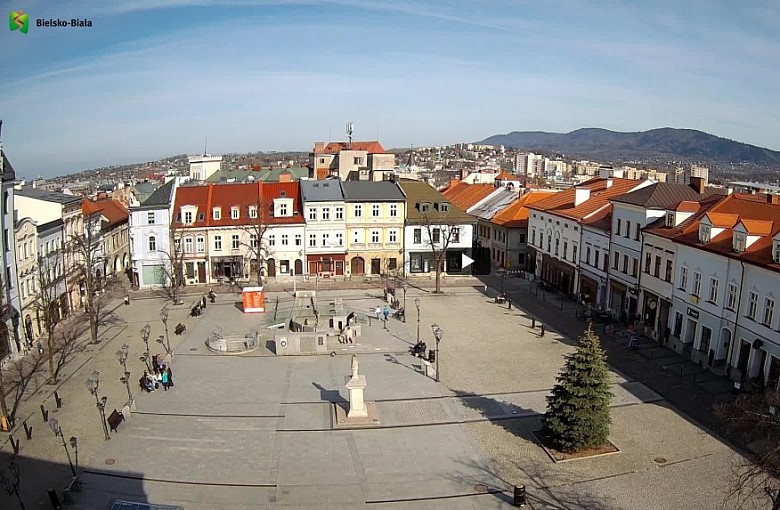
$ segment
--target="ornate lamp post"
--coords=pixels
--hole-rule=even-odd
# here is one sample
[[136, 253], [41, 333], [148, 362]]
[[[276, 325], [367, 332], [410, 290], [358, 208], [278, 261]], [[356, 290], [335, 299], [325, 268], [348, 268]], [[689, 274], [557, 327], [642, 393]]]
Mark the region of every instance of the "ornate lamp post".
[[417, 343], [419, 343], [420, 339], [420, 301], [419, 297], [414, 299], [414, 303], [416, 307], [417, 311]]
[[1, 484], [10, 497], [12, 494], [16, 495], [17, 499], [22, 510], [26, 510], [26, 508], [19, 493], [20, 483], [20, 474], [18, 466], [14, 458], [9, 463], [9, 469], [14, 478], [13, 481], [5, 476], [5, 472], [0, 472], [0, 483]]
[[166, 306], [161, 309], [160, 314], [160, 318], [164, 325], [165, 330], [166, 350], [168, 354], [171, 354], [170, 342], [169, 341], [168, 324], [169, 310], [167, 306]]
[[77, 469], [78, 467], [78, 442], [77, 437], [73, 436], [69, 439], [71, 449], [72, 447], [75, 451], [75, 463]]
[[436, 382], [440, 382], [439, 363], [440, 355], [439, 348], [439, 344], [443, 336], [444, 332], [442, 328], [438, 324], [434, 323], [431, 327], [436, 341]]
[[[61, 438], [63, 447], [65, 449], [71, 471], [75, 478], [77, 474], [71, 459], [70, 454], [65, 441], [63, 432], [59, 425], [59, 423], [57, 419], [53, 417], [49, 419], [48, 423], [55, 435], [55, 437], [59, 436]], [[75, 437], [70, 439], [75, 439]]]
[[110, 436], [107, 425], [105, 414], [105, 409], [108, 398], [106, 396], [98, 397], [99, 383], [100, 375], [98, 371], [94, 371], [92, 375], [85, 383], [88, 390], [96, 399], [96, 406], [99, 412], [104, 433], [105, 440], [109, 440]]
[[129, 384], [129, 380], [131, 373], [127, 370], [126, 363], [129, 353], [129, 346], [125, 343], [116, 353], [117, 359], [124, 369], [124, 375], [120, 379], [126, 386], [129, 401], [133, 401], [133, 396]]
[[141, 338], [145, 344], [146, 348], [144, 355], [140, 357], [141, 361], [144, 361], [150, 374], [153, 371], [150, 360], [149, 338], [151, 330], [151, 325], [147, 324], [140, 330]]
[[405, 324], [406, 320], [406, 299], [408, 287], [408, 285], [405, 281], [403, 284], [402, 282], [403, 298], [403, 308], [404, 312], [402, 318], [403, 316], [403, 321]]

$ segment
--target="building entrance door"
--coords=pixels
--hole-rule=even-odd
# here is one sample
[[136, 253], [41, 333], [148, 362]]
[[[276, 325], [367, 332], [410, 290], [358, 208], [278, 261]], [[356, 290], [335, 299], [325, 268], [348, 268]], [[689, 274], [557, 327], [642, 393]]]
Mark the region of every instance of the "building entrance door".
[[338, 277], [344, 274], [344, 261], [336, 261], [335, 264], [335, 273]]
[[351, 260], [351, 274], [355, 276], [363, 276], [365, 268], [364, 267], [365, 263], [363, 258], [359, 257], [356, 257]]
[[371, 274], [381, 274], [381, 260], [378, 258], [375, 258], [371, 259]]

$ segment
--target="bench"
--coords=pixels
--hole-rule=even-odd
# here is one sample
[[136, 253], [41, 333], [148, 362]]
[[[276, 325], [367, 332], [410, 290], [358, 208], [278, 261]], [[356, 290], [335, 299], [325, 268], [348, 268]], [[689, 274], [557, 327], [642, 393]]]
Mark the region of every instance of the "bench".
[[108, 418], [107, 421], [109, 425], [111, 431], [116, 432], [118, 427], [124, 419], [124, 415], [120, 412], [115, 409]]
[[185, 330], [186, 332], [186, 326], [179, 322], [175, 328], [175, 334], [177, 335], [181, 335]]

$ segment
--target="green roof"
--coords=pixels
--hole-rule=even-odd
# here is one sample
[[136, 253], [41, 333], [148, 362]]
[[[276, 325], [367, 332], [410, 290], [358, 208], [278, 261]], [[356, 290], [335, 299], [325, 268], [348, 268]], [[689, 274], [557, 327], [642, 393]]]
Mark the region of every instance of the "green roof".
[[217, 172], [208, 178], [205, 182], [250, 182], [254, 181], [275, 182], [279, 182], [279, 175], [284, 171], [291, 173], [291, 180], [298, 181], [303, 177], [309, 177], [309, 169], [306, 167], [294, 167], [290, 168], [274, 167], [272, 171], [267, 168], [261, 170], [241, 169], [223, 169]]

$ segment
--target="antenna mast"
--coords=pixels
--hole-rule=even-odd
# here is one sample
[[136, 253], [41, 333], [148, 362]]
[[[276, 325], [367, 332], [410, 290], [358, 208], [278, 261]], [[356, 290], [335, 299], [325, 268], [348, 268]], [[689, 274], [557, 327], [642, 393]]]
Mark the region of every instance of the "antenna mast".
[[203, 155], [206, 156], [207, 154], [207, 136], [204, 141], [204, 151]]
[[348, 149], [351, 150], [352, 146], [352, 137], [354, 129], [354, 123], [352, 122], [347, 122], [346, 125], [346, 131], [348, 138]]

